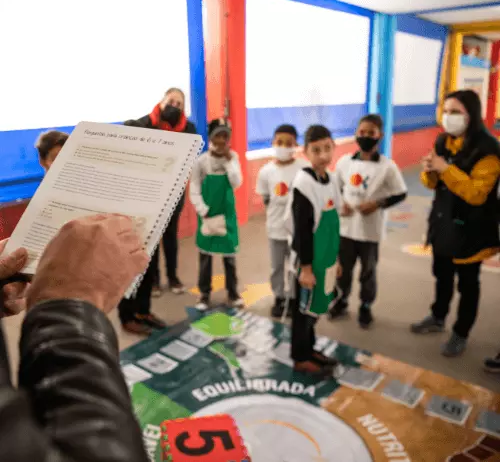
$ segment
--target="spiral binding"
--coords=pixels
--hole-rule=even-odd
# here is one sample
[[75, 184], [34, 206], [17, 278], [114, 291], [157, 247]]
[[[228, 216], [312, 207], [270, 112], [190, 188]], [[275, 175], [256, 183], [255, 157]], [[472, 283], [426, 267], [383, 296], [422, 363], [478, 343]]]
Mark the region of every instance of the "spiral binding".
[[[159, 216], [146, 239], [146, 248], [155, 238], [156, 241], [150, 254], [150, 260], [158, 246], [159, 242], [167, 227], [175, 210], [185, 191], [193, 166], [195, 160], [201, 153], [204, 146], [204, 142], [194, 141], [187, 157], [184, 161], [183, 166], [174, 183], [171, 194], [166, 202], [164, 203]], [[136, 292], [144, 277], [144, 273], [137, 277], [125, 295], [133, 296]], [[176, 197], [169, 207], [173, 194]]]

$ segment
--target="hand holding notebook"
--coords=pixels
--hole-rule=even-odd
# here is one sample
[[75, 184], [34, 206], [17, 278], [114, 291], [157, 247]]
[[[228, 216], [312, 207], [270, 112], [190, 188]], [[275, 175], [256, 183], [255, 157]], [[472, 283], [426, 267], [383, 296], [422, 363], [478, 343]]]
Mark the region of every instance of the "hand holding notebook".
[[[9, 240], [4, 253], [9, 253], [19, 247], [27, 248], [30, 258], [22, 273], [35, 274], [40, 256], [46, 246], [64, 224], [74, 219], [91, 215], [111, 213], [126, 215], [136, 219], [148, 254], [152, 255], [186, 186], [193, 164], [203, 145], [202, 136], [118, 125], [83, 122], [76, 127], [41, 184]], [[126, 293], [131, 294], [138, 281]]]

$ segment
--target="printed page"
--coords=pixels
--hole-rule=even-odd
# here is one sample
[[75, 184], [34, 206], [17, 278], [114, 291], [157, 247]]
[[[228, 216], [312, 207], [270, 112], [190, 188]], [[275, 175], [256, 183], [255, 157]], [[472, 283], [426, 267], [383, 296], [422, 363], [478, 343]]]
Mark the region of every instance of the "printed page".
[[47, 244], [64, 224], [76, 218], [101, 213], [118, 213], [134, 217], [139, 222], [147, 251], [152, 254], [167, 220], [183, 192], [193, 164], [203, 144], [201, 136], [118, 125], [82, 122], [74, 130], [47, 174], [11, 236], [4, 253], [8, 253], [20, 247], [26, 247], [29, 253], [29, 261], [23, 273], [34, 274], [41, 254]]

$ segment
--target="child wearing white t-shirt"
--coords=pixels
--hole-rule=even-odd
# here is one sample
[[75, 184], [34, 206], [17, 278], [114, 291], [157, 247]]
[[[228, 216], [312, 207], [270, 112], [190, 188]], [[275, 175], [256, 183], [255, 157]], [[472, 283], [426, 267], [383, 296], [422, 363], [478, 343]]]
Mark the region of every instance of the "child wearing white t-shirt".
[[282, 125], [276, 129], [272, 143], [274, 159], [263, 167], [259, 172], [257, 181], [256, 192], [261, 195], [266, 206], [267, 219], [266, 224], [270, 247], [271, 261], [271, 285], [275, 298], [275, 302], [271, 311], [272, 317], [280, 317], [283, 313], [285, 301], [285, 263], [289, 253], [289, 244], [284, 225], [284, 216], [289, 196], [290, 185], [298, 172], [308, 165], [307, 161], [294, 157], [297, 146], [297, 130], [291, 125]]
[[360, 281], [361, 289], [360, 294], [361, 304], [359, 309], [358, 322], [362, 328], [369, 328], [373, 321], [371, 307], [376, 297], [377, 287], [376, 272], [379, 250], [379, 242], [382, 236], [384, 221], [384, 210], [404, 200], [407, 195], [407, 189], [400, 170], [394, 162], [378, 152], [378, 146], [383, 134], [383, 122], [380, 116], [371, 113], [360, 120], [356, 133], [356, 140], [360, 149], [357, 153], [343, 156], [336, 165], [335, 175], [342, 193], [343, 205], [341, 217], [339, 260], [344, 271], [337, 282], [337, 287], [341, 295], [329, 313], [330, 320], [346, 314], [348, 306], [348, 298], [351, 291], [353, 270], [357, 260], [361, 263]]

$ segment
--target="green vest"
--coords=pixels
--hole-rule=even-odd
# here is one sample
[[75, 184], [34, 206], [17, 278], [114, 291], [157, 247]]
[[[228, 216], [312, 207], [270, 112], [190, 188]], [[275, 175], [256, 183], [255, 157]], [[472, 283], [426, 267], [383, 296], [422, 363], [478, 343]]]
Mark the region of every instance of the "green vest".
[[322, 184], [317, 181], [307, 172], [300, 171], [294, 181], [293, 187], [299, 190], [311, 203], [314, 209], [313, 250], [313, 256], [312, 269], [316, 279], [316, 284], [312, 292], [312, 300], [310, 305], [309, 314], [316, 316], [326, 313], [330, 304], [334, 300], [337, 274], [337, 259], [340, 241], [340, 221], [336, 206], [340, 204], [340, 194], [333, 178], [329, 173], [330, 179], [329, 184]]
[[196, 240], [197, 246], [201, 252], [211, 254], [216, 254], [229, 256], [237, 253], [239, 244], [237, 219], [234, 192], [226, 173], [215, 173], [210, 169], [211, 161], [207, 162], [209, 170], [205, 178], [202, 183], [202, 194], [203, 200], [209, 208], [207, 217], [213, 217], [221, 214], [225, 217], [227, 233], [223, 236], [206, 236], [201, 233], [202, 217], [198, 216], [198, 223]]

